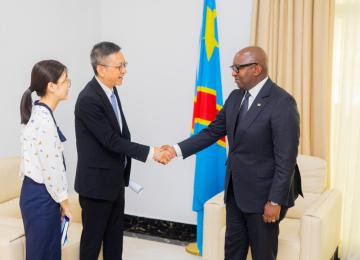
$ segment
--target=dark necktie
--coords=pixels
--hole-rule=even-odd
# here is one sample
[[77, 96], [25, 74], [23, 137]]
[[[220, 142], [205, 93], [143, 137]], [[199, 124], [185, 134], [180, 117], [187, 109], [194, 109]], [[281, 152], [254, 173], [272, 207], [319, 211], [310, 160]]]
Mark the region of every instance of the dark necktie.
[[246, 90], [243, 101], [241, 104], [236, 120], [234, 133], [234, 135], [237, 129], [238, 125], [244, 117], [246, 114], [248, 110], [249, 101], [249, 97], [251, 96], [249, 92], [247, 91]]

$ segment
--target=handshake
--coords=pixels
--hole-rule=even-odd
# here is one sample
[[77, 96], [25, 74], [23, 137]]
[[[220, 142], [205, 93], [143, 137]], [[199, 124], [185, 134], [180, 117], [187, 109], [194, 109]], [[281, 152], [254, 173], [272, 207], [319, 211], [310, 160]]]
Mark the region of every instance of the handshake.
[[171, 160], [177, 156], [176, 150], [172, 146], [168, 145], [164, 145], [160, 147], [154, 147], [154, 154], [153, 158], [155, 161], [164, 165], [168, 164]]

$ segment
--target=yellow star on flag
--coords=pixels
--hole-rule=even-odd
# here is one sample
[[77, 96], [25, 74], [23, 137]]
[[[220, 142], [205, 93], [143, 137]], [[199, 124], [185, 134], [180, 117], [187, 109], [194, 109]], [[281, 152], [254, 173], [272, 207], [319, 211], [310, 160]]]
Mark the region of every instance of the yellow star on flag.
[[206, 16], [205, 33], [204, 37], [205, 41], [205, 45], [208, 62], [210, 60], [213, 53], [215, 47], [219, 47], [218, 43], [215, 37], [215, 23], [216, 13], [216, 9], [212, 10], [208, 7], [207, 6]]

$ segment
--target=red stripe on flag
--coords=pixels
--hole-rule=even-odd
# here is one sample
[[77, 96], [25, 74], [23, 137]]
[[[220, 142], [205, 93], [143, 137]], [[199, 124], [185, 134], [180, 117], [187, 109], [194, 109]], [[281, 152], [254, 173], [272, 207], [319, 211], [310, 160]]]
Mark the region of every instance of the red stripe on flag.
[[[194, 130], [195, 121], [195, 117], [196, 118], [212, 122], [215, 119], [218, 112], [216, 105], [216, 97], [215, 95], [199, 91], [198, 90], [197, 95], [197, 96], [194, 100], [194, 108], [192, 122], [192, 130]], [[218, 142], [221, 146], [226, 147], [226, 140], [224, 135]]]
[[204, 120], [210, 121], [214, 120], [218, 112], [216, 109], [216, 96], [207, 93], [201, 92], [197, 92], [196, 102], [194, 104], [193, 123], [194, 125], [194, 118], [200, 118]]

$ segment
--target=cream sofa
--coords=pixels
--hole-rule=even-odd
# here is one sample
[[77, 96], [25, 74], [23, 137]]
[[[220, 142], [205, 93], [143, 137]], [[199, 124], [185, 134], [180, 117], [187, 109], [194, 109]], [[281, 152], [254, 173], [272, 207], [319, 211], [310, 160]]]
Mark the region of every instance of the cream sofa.
[[[327, 188], [327, 174], [325, 161], [319, 158], [309, 156], [299, 155], [297, 159], [302, 178], [302, 186], [304, 194], [304, 198], [300, 197], [296, 200], [294, 207], [289, 210], [285, 218], [280, 224], [279, 244], [277, 260], [329, 260], [336, 254], [340, 239], [341, 205], [341, 195], [339, 191]], [[203, 260], [224, 260], [224, 247], [226, 210], [223, 200], [223, 192], [210, 199], [205, 205], [204, 213], [203, 242]], [[250, 251], [247, 259], [251, 259]]]
[[[21, 187], [21, 183], [19, 179], [19, 167], [20, 161], [18, 157], [11, 157], [7, 158], [0, 158], [0, 242], [0, 260], [25, 260], [25, 241], [23, 225], [19, 205], [19, 196]], [[81, 220], [81, 210], [78, 202], [78, 198], [76, 194], [71, 194], [69, 199], [71, 204], [73, 216], [73, 220], [70, 225], [68, 233], [68, 242], [62, 249], [62, 260], [79, 260], [79, 245], [82, 227]]]

